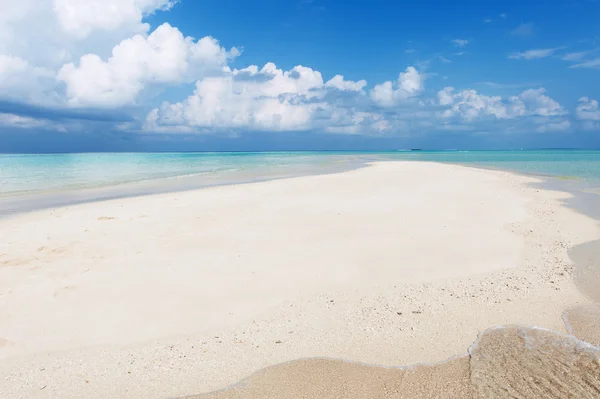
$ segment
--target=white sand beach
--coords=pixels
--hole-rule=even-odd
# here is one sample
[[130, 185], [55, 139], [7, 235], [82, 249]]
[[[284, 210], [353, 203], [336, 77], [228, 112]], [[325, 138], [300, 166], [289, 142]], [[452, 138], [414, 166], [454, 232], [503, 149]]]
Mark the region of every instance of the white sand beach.
[[538, 326], [567, 334], [561, 314], [568, 308], [593, 304], [573, 283], [573, 267], [566, 251], [572, 246], [600, 238], [598, 222], [561, 205], [568, 194], [534, 188], [535, 178], [511, 173], [424, 162], [380, 162], [354, 171], [82, 204], [15, 215], [0, 220], [0, 394], [1, 398], [172, 398], [224, 389], [263, 368], [298, 359], [319, 357], [390, 366], [440, 361], [465, 353], [479, 333], [492, 326], [516, 324]]

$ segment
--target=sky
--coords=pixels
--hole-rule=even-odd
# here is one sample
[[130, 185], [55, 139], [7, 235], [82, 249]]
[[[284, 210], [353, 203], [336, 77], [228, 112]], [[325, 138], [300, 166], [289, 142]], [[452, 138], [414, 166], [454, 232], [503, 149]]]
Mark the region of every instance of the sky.
[[0, 0], [0, 152], [186, 151], [335, 150], [385, 150], [406, 148], [451, 149], [600, 148], [600, 0], [441, 1], [397, 2], [386, 0], [252, 0]]

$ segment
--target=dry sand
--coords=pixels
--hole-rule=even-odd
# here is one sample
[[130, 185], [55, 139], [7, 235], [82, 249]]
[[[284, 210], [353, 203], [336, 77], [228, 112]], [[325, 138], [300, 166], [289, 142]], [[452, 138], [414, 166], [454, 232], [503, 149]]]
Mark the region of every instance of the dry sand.
[[[576, 287], [567, 248], [600, 237], [597, 222], [560, 205], [569, 194], [539, 190], [526, 185], [536, 179], [508, 173], [429, 163], [386, 162], [350, 172], [101, 202], [23, 214], [1, 220], [0, 231], [0, 387], [3, 398], [99, 398], [114, 397], [155, 398], [178, 397], [221, 389], [266, 367], [307, 357], [324, 357], [391, 366], [439, 361], [465, 353], [480, 332], [491, 326], [512, 324], [535, 325], [566, 333], [560, 314], [567, 308], [592, 304]], [[475, 389], [447, 373], [464, 371], [470, 363], [459, 357], [456, 367], [431, 374], [428, 382], [456, 380], [456, 390]], [[422, 378], [406, 377], [400, 388], [423, 383]], [[335, 362], [331, 373], [345, 373], [346, 362]]]

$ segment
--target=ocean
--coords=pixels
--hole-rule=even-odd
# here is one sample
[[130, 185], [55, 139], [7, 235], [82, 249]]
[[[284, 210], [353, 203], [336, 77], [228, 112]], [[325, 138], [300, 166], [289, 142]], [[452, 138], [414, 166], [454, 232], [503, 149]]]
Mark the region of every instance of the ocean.
[[55, 206], [84, 201], [189, 189], [217, 185], [257, 181], [312, 174], [329, 173], [357, 168], [368, 162], [382, 160], [427, 161], [461, 164], [573, 180], [594, 190], [600, 187], [600, 151], [584, 150], [549, 150], [517, 151], [395, 151], [373, 152], [228, 152], [194, 153], [94, 153], [72, 154], [0, 154], [0, 213], [6, 214], [18, 210], [32, 209], [43, 206]]

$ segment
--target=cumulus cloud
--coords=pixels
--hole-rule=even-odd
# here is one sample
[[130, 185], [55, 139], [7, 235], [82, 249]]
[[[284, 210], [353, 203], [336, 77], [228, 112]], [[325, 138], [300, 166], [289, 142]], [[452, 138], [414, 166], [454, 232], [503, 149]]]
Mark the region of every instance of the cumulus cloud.
[[5, 98], [25, 98], [29, 100], [44, 97], [48, 95], [44, 90], [45, 85], [39, 85], [39, 79], [43, 79], [49, 81], [53, 84], [55, 74], [50, 70], [30, 65], [27, 61], [19, 57], [0, 54], [0, 97]]
[[523, 59], [528, 60], [544, 58], [548, 57], [554, 54], [558, 50], [562, 48], [549, 48], [547, 49], [535, 49], [529, 50], [522, 52], [516, 52], [509, 55], [508, 58], [513, 59]]
[[0, 56], [24, 60], [30, 72], [24, 90], [13, 90], [15, 84], [11, 86], [10, 96], [29, 101], [35, 98], [35, 102], [51, 106], [55, 106], [64, 103], [63, 90], [56, 77], [62, 66], [74, 62], [84, 56], [90, 54], [104, 59], [109, 57], [114, 46], [123, 40], [138, 35], [147, 36], [150, 26], [142, 21], [144, 17], [158, 10], [166, 10], [176, 3], [171, 0], [0, 0]]
[[325, 84], [326, 87], [335, 88], [339, 90], [346, 91], [362, 91], [367, 84], [366, 80], [361, 80], [356, 82], [344, 80], [344, 77], [341, 75], [336, 75]]
[[164, 23], [148, 36], [139, 34], [115, 46], [109, 59], [105, 61], [95, 54], [88, 54], [80, 58], [79, 65], [71, 63], [64, 65], [58, 73], [58, 79], [66, 84], [69, 102], [74, 105], [117, 106], [134, 103], [140, 92], [149, 85], [158, 84], [172, 84], [194, 80], [203, 74], [219, 71], [229, 60], [240, 53], [236, 48], [226, 52], [215, 39], [208, 37], [195, 41], [189, 37], [185, 37], [178, 29]]
[[[158, 132], [225, 132], [229, 130], [316, 130], [340, 134], [406, 134], [428, 130], [467, 130], [481, 122], [490, 121], [496, 126], [518, 118], [535, 121], [532, 130], [555, 131], [568, 128], [566, 119], [556, 117], [565, 114], [564, 109], [541, 89], [523, 91], [520, 95], [509, 97], [486, 96], [473, 90], [458, 91], [450, 87], [437, 92], [437, 99], [424, 96], [424, 74], [411, 65], [399, 74], [398, 78], [368, 87], [365, 80], [348, 80], [339, 74], [326, 81], [319, 71], [300, 65], [285, 71], [272, 63], [235, 69], [229, 63], [241, 53], [235, 48], [228, 50], [212, 37], [196, 38], [187, 37], [175, 27], [165, 23], [152, 31], [143, 18], [153, 13], [171, 8], [177, 0], [24, 0], [16, 1], [0, 0], [0, 124], [24, 128], [71, 129], [76, 121], [79, 127], [104, 115], [100, 123], [117, 128]], [[148, 100], [170, 86], [183, 86], [194, 83], [193, 92], [177, 100], [150, 107]], [[578, 118], [593, 124], [598, 110], [595, 100], [582, 100], [577, 110]], [[515, 58], [531, 59], [547, 57], [559, 49], [538, 49], [515, 54]], [[469, 45], [467, 39], [456, 39], [451, 42], [459, 48]], [[141, 122], [129, 106], [133, 106], [145, 115]], [[594, 59], [572, 67], [594, 67]], [[128, 118], [110, 119], [119, 112], [126, 114]], [[6, 104], [28, 104], [29, 110], [23, 107]], [[571, 55], [570, 61], [584, 60]], [[60, 118], [49, 116], [62, 113]]]
[[438, 104], [446, 108], [438, 114], [443, 118], [457, 118], [470, 121], [480, 118], [491, 117], [497, 119], [512, 119], [527, 116], [553, 116], [566, 114], [564, 110], [560, 104], [545, 94], [544, 88], [526, 90], [519, 95], [506, 98], [482, 95], [473, 90], [464, 90], [456, 93], [453, 87], [447, 87], [438, 92]]
[[340, 74], [325, 83], [320, 72], [304, 66], [297, 66], [288, 71], [280, 70], [274, 63], [268, 63], [260, 69], [256, 66], [226, 71], [225, 75], [204, 78], [196, 82], [194, 93], [182, 102], [172, 104], [166, 103], [150, 112], [146, 121], [146, 129], [156, 131], [185, 131], [186, 127], [203, 129], [220, 128], [248, 128], [260, 130], [306, 130], [319, 126], [333, 129], [351, 125], [360, 125], [368, 121], [370, 117], [367, 113], [354, 113], [336, 106], [336, 92], [345, 96], [362, 95], [366, 81], [346, 81]]
[[414, 67], [410, 66], [400, 74], [396, 82], [387, 81], [381, 84], [376, 85], [372, 90], [370, 94], [374, 102], [383, 107], [392, 107], [402, 101], [415, 96], [423, 90], [423, 82], [424, 78]]
[[579, 104], [576, 109], [576, 115], [579, 120], [588, 121], [600, 121], [600, 109], [598, 101], [587, 97], [581, 97], [579, 100]]
[[150, 26], [143, 22], [143, 17], [156, 11], [168, 9], [176, 3], [172, 0], [0, 0], [0, 54], [18, 56], [27, 60], [33, 64], [46, 67], [60, 64], [72, 57], [78, 57], [86, 53], [97, 53], [103, 56], [105, 51], [110, 49], [119, 41], [138, 33], [148, 33]]
[[131, 26], [133, 30], [146, 30], [147, 26], [142, 24], [143, 17], [157, 10], [168, 10], [175, 4], [177, 0], [52, 0], [52, 6], [61, 27], [67, 32], [81, 38], [87, 36], [94, 29], [113, 30], [123, 26]]
[[366, 81], [346, 81], [340, 74], [325, 82], [320, 72], [304, 66], [297, 66], [288, 71], [281, 70], [271, 62], [261, 68], [254, 66], [241, 69], [226, 69], [223, 75], [204, 78], [197, 81], [193, 94], [179, 102], [162, 104], [147, 115], [144, 130], [151, 132], [208, 132], [231, 129], [289, 131], [317, 130], [340, 134], [364, 134], [414, 132], [424, 129], [455, 130], [465, 131], [488, 121], [502, 121], [507, 124], [516, 119], [529, 121], [529, 130], [550, 131], [567, 130], [570, 126], [569, 120], [555, 120], [566, 113], [560, 104], [546, 94], [544, 88], [524, 90], [519, 95], [504, 97], [483, 95], [474, 90], [457, 91], [450, 86], [439, 91], [435, 100], [419, 97], [423, 89], [421, 74], [413, 67], [408, 67], [395, 82], [390, 81], [375, 85], [372, 90], [365, 92]]
[[554, 116], [567, 114], [562, 106], [556, 101], [550, 97], [544, 94], [546, 89], [540, 88], [538, 89], [527, 89], [518, 96], [510, 97], [510, 100], [514, 102], [521, 102], [525, 106], [526, 114], [542, 116]]

